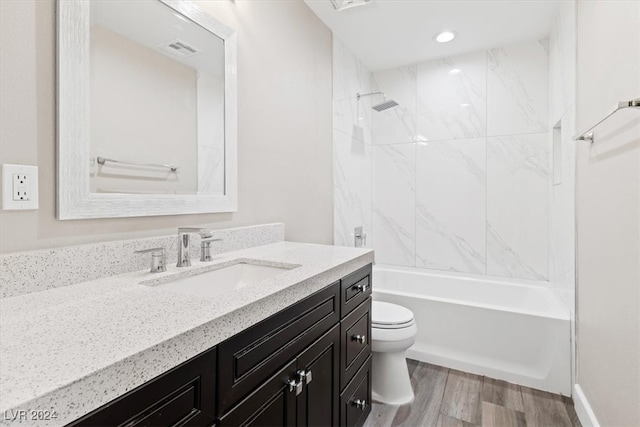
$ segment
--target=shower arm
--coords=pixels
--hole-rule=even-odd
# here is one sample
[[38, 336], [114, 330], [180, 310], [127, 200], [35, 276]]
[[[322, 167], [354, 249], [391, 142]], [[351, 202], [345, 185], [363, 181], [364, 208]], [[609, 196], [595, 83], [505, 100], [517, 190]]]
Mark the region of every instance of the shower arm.
[[382, 95], [386, 100], [386, 96], [384, 92], [378, 91], [380, 92], [375, 92], [363, 94], [357, 93], [357, 100], [359, 101], [361, 97], [363, 97], [375, 95]]

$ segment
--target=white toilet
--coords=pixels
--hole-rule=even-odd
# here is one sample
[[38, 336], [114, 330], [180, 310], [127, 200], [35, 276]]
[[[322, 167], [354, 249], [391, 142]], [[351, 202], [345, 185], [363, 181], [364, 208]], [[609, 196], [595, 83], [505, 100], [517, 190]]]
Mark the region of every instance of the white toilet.
[[409, 376], [405, 355], [407, 349], [414, 343], [417, 332], [413, 312], [406, 308], [398, 305], [379, 301], [372, 301], [372, 396], [373, 400], [381, 403], [397, 405], [409, 404], [415, 399]]

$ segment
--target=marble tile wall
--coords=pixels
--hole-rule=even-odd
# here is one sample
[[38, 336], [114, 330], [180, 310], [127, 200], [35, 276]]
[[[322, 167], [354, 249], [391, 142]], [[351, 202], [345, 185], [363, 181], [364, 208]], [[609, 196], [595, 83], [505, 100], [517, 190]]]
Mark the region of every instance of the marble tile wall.
[[[372, 92], [382, 91], [388, 99], [392, 99], [399, 103], [399, 106], [379, 112], [372, 111], [372, 136], [373, 144], [379, 145], [384, 144], [392, 144], [412, 142], [416, 141], [417, 117], [417, 94], [416, 90], [417, 74], [417, 66], [413, 65], [374, 73], [372, 79]], [[374, 105], [383, 101], [384, 97], [380, 95], [370, 100]]]
[[482, 274], [486, 272], [485, 264], [486, 260], [486, 145], [485, 138], [477, 138], [421, 143], [417, 145], [416, 214], [416, 266], [424, 268], [460, 271]]
[[418, 103], [418, 134], [421, 138], [430, 141], [476, 138], [486, 136], [487, 117], [487, 57], [486, 52], [477, 52], [470, 54], [428, 62], [418, 65], [417, 83]]
[[[338, 133], [334, 138], [336, 163], [336, 244], [352, 244], [352, 223], [358, 220], [366, 225], [369, 220], [373, 246], [379, 263], [547, 281], [549, 274], [549, 120], [549, 43], [545, 40], [462, 55], [373, 73], [367, 80], [362, 66], [338, 41], [334, 42], [334, 82], [337, 86], [334, 127]], [[371, 111], [361, 133], [346, 133], [358, 121], [354, 114], [344, 121], [348, 95], [371, 83], [371, 91], [382, 91], [401, 106], [379, 113]], [[362, 177], [372, 172], [370, 189]], [[365, 212], [370, 193], [371, 215]], [[372, 104], [383, 99], [371, 97]], [[364, 141], [361, 146], [353, 141]]]
[[529, 43], [489, 50], [487, 54], [488, 67], [487, 78], [487, 134], [494, 136], [541, 132], [548, 131], [548, 40]]
[[381, 263], [408, 266], [415, 266], [416, 223], [415, 194], [416, 170], [416, 144], [412, 143], [382, 145], [373, 147], [373, 168], [375, 172], [373, 176], [373, 227], [376, 256], [376, 261]]
[[546, 280], [548, 276], [548, 195], [549, 177], [547, 148], [548, 140], [548, 132], [534, 134], [514, 135], [487, 138], [487, 274], [538, 280]]
[[356, 93], [371, 93], [371, 74], [347, 47], [334, 34], [333, 41], [333, 100], [334, 212], [334, 244], [344, 246], [354, 246], [354, 227], [362, 226], [367, 237], [366, 246], [371, 248], [373, 243], [372, 228], [372, 209], [371, 205], [372, 189], [371, 108], [372, 97], [365, 97], [358, 101]]

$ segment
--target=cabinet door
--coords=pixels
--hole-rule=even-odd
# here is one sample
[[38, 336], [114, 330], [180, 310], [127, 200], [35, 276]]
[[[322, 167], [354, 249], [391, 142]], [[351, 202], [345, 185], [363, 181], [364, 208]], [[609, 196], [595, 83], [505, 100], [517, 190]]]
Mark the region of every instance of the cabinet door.
[[296, 360], [294, 359], [274, 375], [267, 380], [226, 414], [219, 419], [218, 427], [233, 426], [283, 427], [296, 425], [296, 389], [291, 390], [289, 384], [290, 379], [296, 381]]
[[339, 282], [336, 282], [223, 342], [219, 344], [218, 411], [226, 412], [247, 396], [275, 372], [303, 351], [339, 321], [340, 302], [339, 297]]
[[298, 356], [298, 373], [305, 384], [302, 393], [298, 395], [297, 412], [298, 426], [337, 426], [339, 422], [339, 365], [340, 329], [338, 324]]

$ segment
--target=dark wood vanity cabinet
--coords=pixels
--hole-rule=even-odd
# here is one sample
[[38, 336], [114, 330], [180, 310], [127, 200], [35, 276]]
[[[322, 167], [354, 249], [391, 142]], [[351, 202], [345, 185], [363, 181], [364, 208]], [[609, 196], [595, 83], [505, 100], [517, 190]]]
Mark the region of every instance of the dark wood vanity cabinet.
[[73, 426], [191, 426], [362, 426], [371, 409], [371, 358], [370, 354], [371, 312], [371, 265], [368, 265], [228, 339], [220, 344], [76, 421]]
[[279, 312], [219, 344], [218, 408], [221, 413], [225, 413], [284, 365], [295, 358], [318, 338], [340, 321], [340, 302], [338, 294], [339, 282], [336, 282], [293, 305]]
[[170, 370], [70, 424], [72, 426], [124, 426], [128, 427], [139, 426], [208, 426], [213, 424], [216, 418], [215, 394], [216, 380], [216, 348], [213, 348]]
[[326, 426], [339, 425], [339, 394], [338, 385], [339, 363], [339, 327], [336, 325], [274, 375], [265, 381], [219, 420], [219, 426]]

